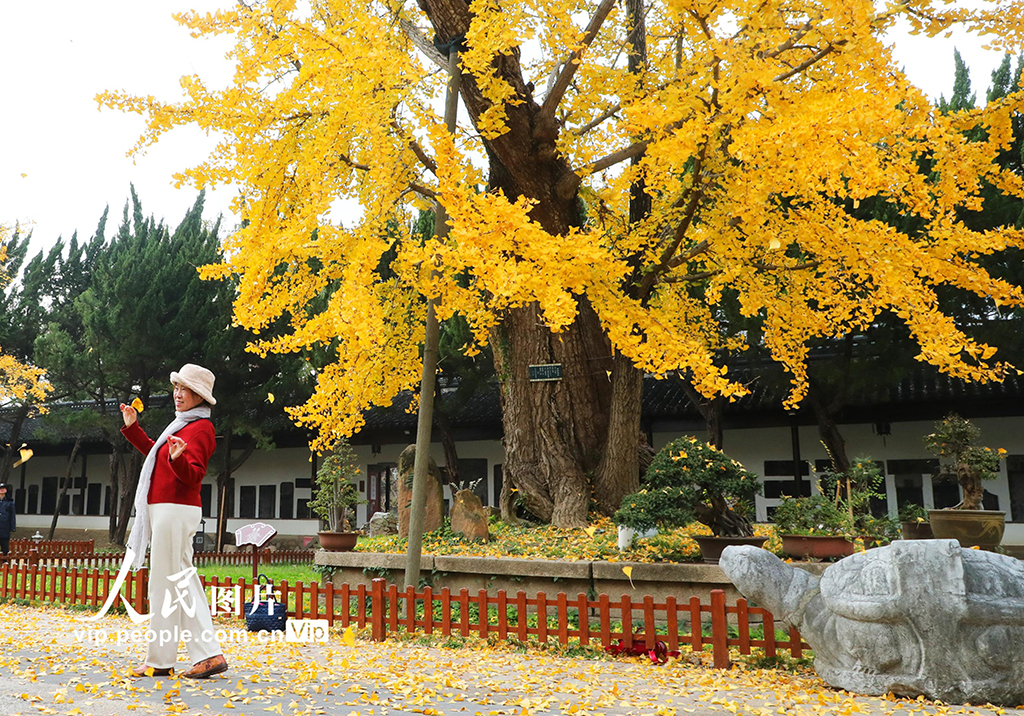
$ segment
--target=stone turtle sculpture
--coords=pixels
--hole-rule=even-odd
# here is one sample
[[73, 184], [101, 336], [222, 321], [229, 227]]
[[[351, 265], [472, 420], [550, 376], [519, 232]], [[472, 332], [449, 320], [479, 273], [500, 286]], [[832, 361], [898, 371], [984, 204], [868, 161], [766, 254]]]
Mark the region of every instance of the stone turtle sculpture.
[[786, 564], [766, 550], [748, 546], [726, 548], [719, 565], [743, 595], [798, 629], [814, 651], [816, 672], [830, 685], [860, 694], [881, 695], [890, 692], [911, 698], [920, 695], [952, 703], [986, 703], [1014, 705], [1024, 704], [1024, 563], [1008, 556], [962, 548], [956, 540], [901, 541], [851, 556], [829, 567], [820, 578]]

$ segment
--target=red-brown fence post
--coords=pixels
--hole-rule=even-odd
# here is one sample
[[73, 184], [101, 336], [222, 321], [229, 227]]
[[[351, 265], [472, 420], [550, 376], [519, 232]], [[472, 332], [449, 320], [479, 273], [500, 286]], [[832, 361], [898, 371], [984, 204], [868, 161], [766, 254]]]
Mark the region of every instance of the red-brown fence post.
[[142, 568], [135, 573], [135, 583], [134, 603], [133, 607], [140, 613], [148, 613], [146, 606], [146, 591], [143, 587], [144, 583], [144, 578], [148, 583], [148, 568]]
[[406, 601], [406, 629], [407, 633], [411, 634], [415, 632], [416, 598], [415, 588], [411, 585], [406, 587], [405, 595]]
[[486, 589], [481, 589], [478, 593], [479, 637], [483, 639], [487, 639], [489, 631], [488, 594]]
[[699, 597], [691, 596], [689, 605], [691, 633], [690, 634], [691, 650], [695, 652], [699, 652], [703, 650], [704, 639], [703, 634], [703, 628], [702, 611]]
[[[384, 603], [384, 592], [385, 580], [381, 578], [372, 579], [371, 596], [371, 639], [379, 642], [384, 640], [385, 636]], [[361, 601], [360, 608], [360, 612], [365, 611]]]
[[739, 598], [736, 604], [737, 624], [739, 636], [739, 646], [741, 654], [748, 655], [751, 653], [751, 644], [749, 624], [749, 613], [747, 600], [743, 598]]
[[503, 641], [508, 639], [508, 605], [507, 594], [505, 590], [498, 590], [497, 597], [497, 605], [498, 613], [497, 626], [499, 639]]
[[429, 635], [433, 633], [434, 624], [433, 617], [433, 604], [434, 598], [431, 586], [426, 586], [423, 593], [424, 607], [424, 619], [423, 623], [425, 633]]
[[644, 628], [645, 634], [645, 645], [648, 651], [654, 650], [656, 645], [656, 632], [654, 606], [654, 600], [652, 595], [645, 595], [643, 602]]
[[771, 657], [776, 657], [776, 644], [774, 620], [774, 615], [765, 609], [762, 614], [764, 639], [764, 648], [766, 656]]
[[712, 640], [713, 652], [713, 664], [716, 669], [727, 669], [730, 665], [728, 646], [728, 625], [724, 590], [717, 589], [711, 591]]
[[802, 638], [796, 628], [791, 626], [789, 631], [790, 651], [793, 658], [801, 658], [803, 653], [802, 646]]

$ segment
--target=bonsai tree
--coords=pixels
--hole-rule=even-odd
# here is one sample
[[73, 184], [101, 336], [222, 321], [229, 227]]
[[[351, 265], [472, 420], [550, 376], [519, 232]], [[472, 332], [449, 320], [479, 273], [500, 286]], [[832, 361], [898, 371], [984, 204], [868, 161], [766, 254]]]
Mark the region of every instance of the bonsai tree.
[[341, 440], [323, 462], [316, 474], [317, 493], [308, 505], [310, 510], [328, 522], [330, 532], [344, 532], [348, 527], [348, 511], [361, 503], [358, 491], [352, 481], [359, 473], [354, 452], [347, 441]]
[[845, 507], [837, 504], [835, 500], [822, 494], [818, 494], [808, 497], [784, 497], [774, 512], [773, 519], [779, 535], [811, 535], [850, 536], [854, 530], [853, 521]]
[[754, 535], [749, 516], [754, 496], [762, 491], [762, 485], [755, 475], [717, 449], [693, 437], [686, 436], [673, 441], [656, 455], [641, 481], [641, 490], [624, 497], [620, 508], [613, 517], [616, 523], [642, 532], [657, 526], [679, 526], [698, 521], [708, 526], [715, 536], [746, 537]]
[[857, 458], [846, 472], [824, 472], [818, 482], [819, 494], [809, 497], [783, 499], [772, 516], [779, 534], [844, 536], [849, 539], [863, 537], [877, 543], [888, 543], [899, 536], [898, 526], [889, 516], [874, 517], [871, 512], [871, 498], [885, 498], [879, 489], [885, 480], [877, 464], [869, 458]]
[[1002, 449], [997, 450], [975, 445], [980, 436], [980, 430], [969, 421], [955, 414], [951, 414], [935, 425], [935, 432], [924, 437], [926, 447], [939, 457], [949, 459], [935, 476], [939, 478], [956, 479], [962, 488], [963, 498], [961, 502], [950, 509], [974, 510], [983, 509], [984, 490], [982, 480], [995, 478], [999, 468], [999, 461], [1006, 451]]

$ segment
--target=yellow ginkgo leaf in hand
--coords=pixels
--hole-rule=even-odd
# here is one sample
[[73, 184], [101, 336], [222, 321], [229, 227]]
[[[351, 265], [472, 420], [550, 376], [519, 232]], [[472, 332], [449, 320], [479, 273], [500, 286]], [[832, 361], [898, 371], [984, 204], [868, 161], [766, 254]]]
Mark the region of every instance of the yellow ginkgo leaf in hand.
[[131, 407], [133, 407], [136, 411], [140, 413], [144, 411], [144, 405], [140, 398], [136, 397], [131, 403]]
[[355, 647], [355, 638], [354, 633], [351, 627], [347, 627], [344, 631], [342, 636], [342, 640], [344, 644], [351, 647]]
[[20, 452], [20, 459], [13, 464], [12, 467], [17, 467], [28, 461], [33, 455], [33, 451], [29, 448], [22, 447], [19, 452]]
[[274, 403], [275, 399], [274, 393], [268, 392], [267, 397], [268, 402], [272, 404]]
[[631, 588], [636, 588], [632, 581], [632, 570], [633, 570], [632, 566], [626, 566], [622, 568], [622, 572], [626, 575], [630, 582]]

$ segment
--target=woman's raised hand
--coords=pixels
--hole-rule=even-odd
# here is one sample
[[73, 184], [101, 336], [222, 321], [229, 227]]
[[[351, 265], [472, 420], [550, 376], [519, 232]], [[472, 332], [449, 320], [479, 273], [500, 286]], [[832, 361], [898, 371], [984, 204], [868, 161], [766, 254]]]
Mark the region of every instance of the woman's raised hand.
[[186, 442], [180, 438], [174, 435], [170, 435], [167, 440], [168, 445], [169, 459], [173, 461], [182, 454], [187, 446]]
[[136, 409], [130, 405], [122, 403], [119, 406], [121, 411], [125, 426], [129, 426], [136, 422], [138, 415], [138, 413]]

